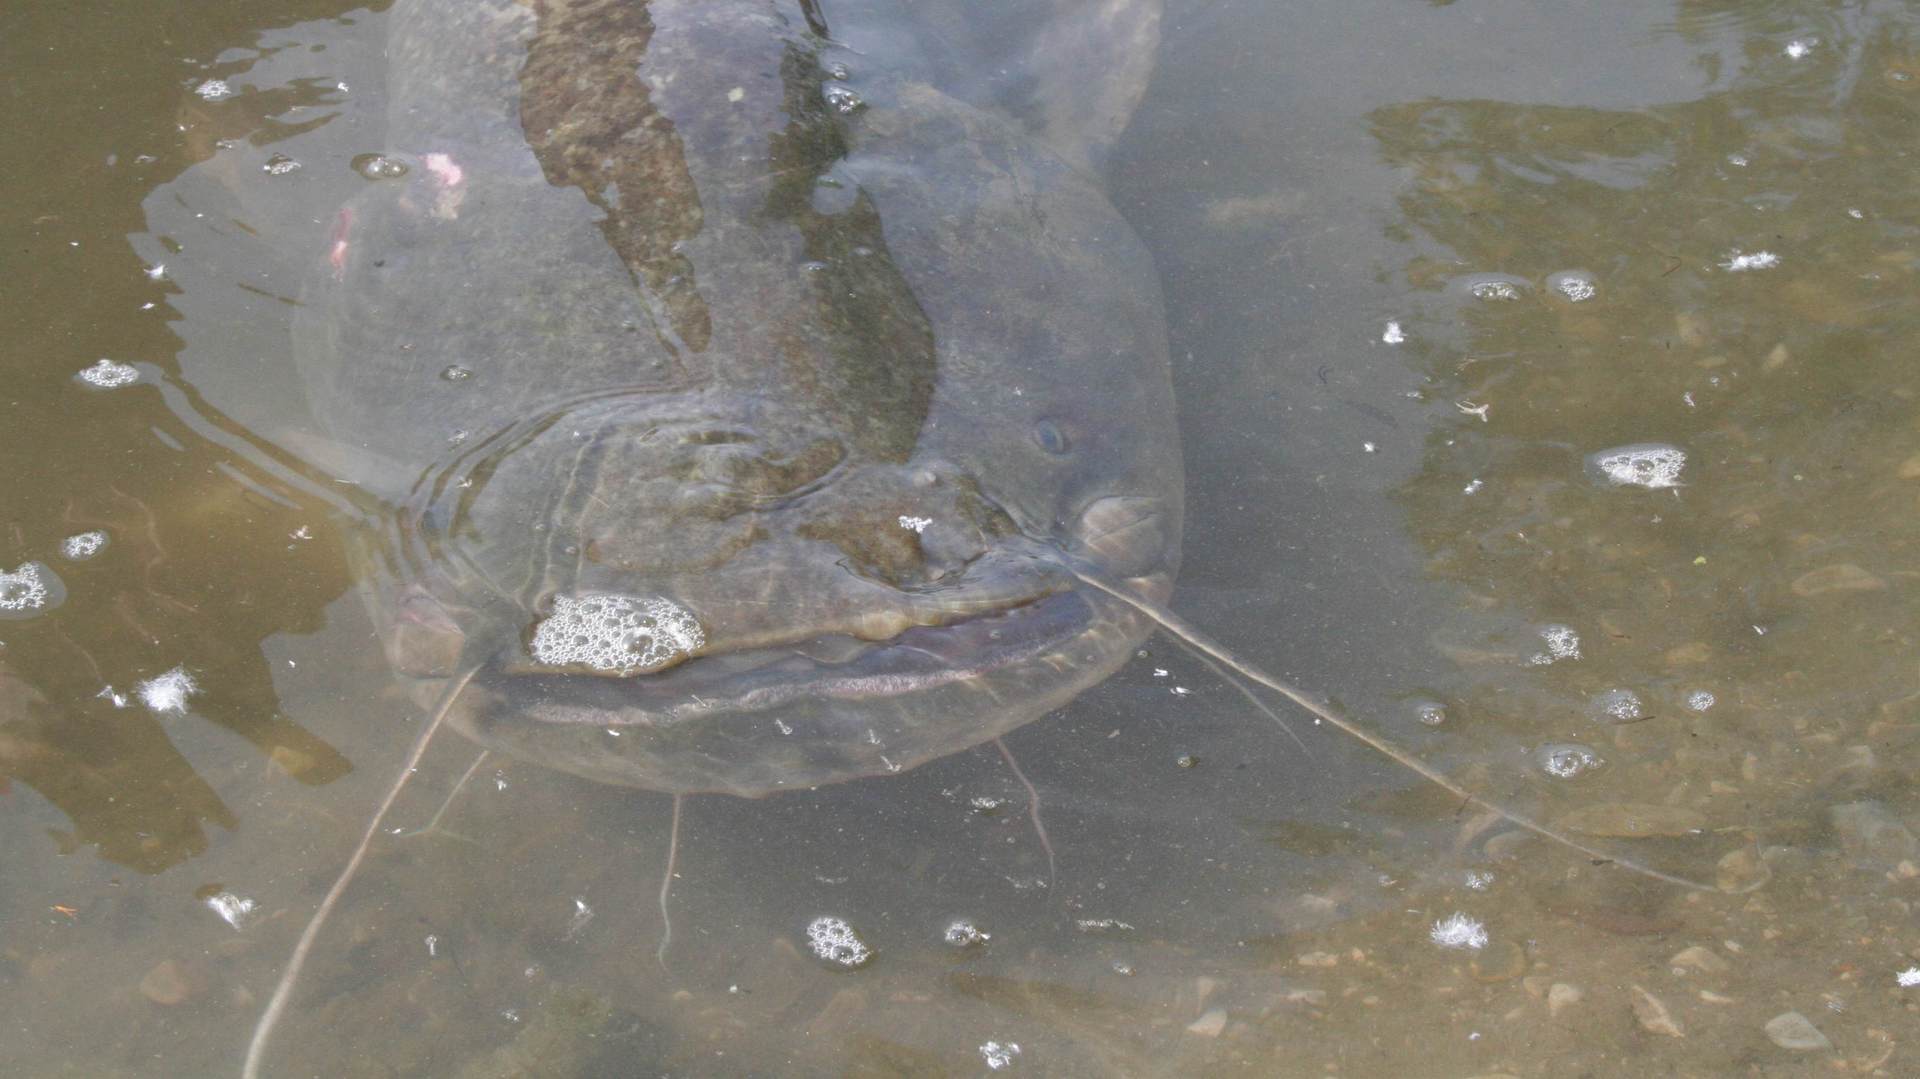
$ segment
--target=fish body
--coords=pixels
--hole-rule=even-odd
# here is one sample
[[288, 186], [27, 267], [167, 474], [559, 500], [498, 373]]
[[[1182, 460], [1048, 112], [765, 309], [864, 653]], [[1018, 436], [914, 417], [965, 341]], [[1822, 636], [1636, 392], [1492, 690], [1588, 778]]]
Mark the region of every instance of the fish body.
[[1102, 192], [1092, 165], [1124, 124], [1149, 71], [1158, 9], [1135, 3], [1069, 3], [1024, 36], [1025, 48], [1086, 49], [1125, 86], [1093, 79], [1071, 96], [981, 62], [980, 30], [875, 4], [828, 10], [786, 0], [402, 0], [392, 12], [385, 165], [336, 216], [294, 322], [295, 361], [319, 422], [313, 458], [387, 507], [361, 554], [390, 661], [426, 701], [471, 670], [447, 718], [479, 743], [603, 782], [674, 792], [723, 791], [748, 796], [902, 770], [994, 738], [1061, 705], [1123, 664], [1150, 629], [1140, 616], [1062, 568], [1068, 557], [1155, 600], [1168, 595], [1178, 563], [1182, 483], [1158, 282], [1145, 248]]

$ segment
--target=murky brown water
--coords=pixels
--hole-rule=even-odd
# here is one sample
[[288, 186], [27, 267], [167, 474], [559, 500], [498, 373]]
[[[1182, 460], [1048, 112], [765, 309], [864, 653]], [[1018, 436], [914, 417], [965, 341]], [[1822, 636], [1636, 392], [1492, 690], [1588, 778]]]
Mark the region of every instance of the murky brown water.
[[[1016, 1072], [1053, 1074], [1467, 1075], [1911, 1073], [1919, 959], [1920, 817], [1908, 766], [1920, 735], [1914, 616], [1920, 239], [1920, 19], [1904, 4], [1650, 3], [1551, 13], [1534, 4], [1373, 2], [1279, 9], [1257, 2], [1173, 5], [1154, 84], [1110, 171], [1115, 200], [1153, 247], [1168, 298], [1192, 507], [1177, 609], [1247, 655], [1313, 688], [1475, 789], [1632, 856], [1728, 888], [1700, 893], [1642, 879], [1517, 834], [1304, 719], [1295, 744], [1169, 643], [1008, 743], [1040, 791], [1058, 864], [1051, 888], [1018, 780], [990, 748], [896, 776], [750, 803], [712, 796], [688, 802], [665, 969], [654, 961], [669, 801], [489, 757], [428, 836], [383, 835], [325, 934], [274, 1043], [269, 1075], [971, 1074], [994, 1042]], [[6, 115], [4, 572], [36, 560], [60, 576], [65, 603], [28, 621], [1, 621], [0, 1068], [10, 1075], [232, 1075], [289, 950], [390, 782], [420, 719], [390, 683], [345, 562], [340, 494], [299, 484], [299, 460], [264, 447], [303, 414], [284, 344], [299, 268], [254, 236], [338, 204], [364, 183], [348, 161], [379, 146], [382, 13], [284, 1], [270, 5], [45, 7], [0, 16]], [[430, 819], [475, 752], [451, 736], [436, 742], [389, 824], [403, 832]], [[832, 972], [806, 954], [804, 927], [821, 914], [845, 917], [878, 952], [860, 972]], [[135, 687], [181, 667], [198, 686], [182, 713], [149, 710]], [[139, 383], [102, 392], [73, 382], [102, 356], [134, 365]], [[1607, 482], [1607, 451], [1652, 445], [1640, 484]], [[85, 561], [61, 556], [64, 538], [101, 531], [108, 545]], [[992, 936], [966, 951], [941, 941], [957, 918]]]

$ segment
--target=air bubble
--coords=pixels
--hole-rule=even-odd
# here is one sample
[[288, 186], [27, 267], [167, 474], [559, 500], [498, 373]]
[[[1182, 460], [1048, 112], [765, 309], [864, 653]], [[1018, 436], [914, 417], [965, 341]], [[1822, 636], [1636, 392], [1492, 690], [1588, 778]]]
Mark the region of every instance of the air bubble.
[[963, 919], [951, 923], [943, 932], [943, 939], [948, 945], [958, 948], [966, 948], [981, 945], [990, 940], [990, 935], [978, 929], [971, 921]]
[[979, 1047], [980, 1054], [987, 1067], [992, 1071], [999, 1071], [1010, 1067], [1015, 1059], [1022, 1051], [1018, 1043], [1000, 1043], [990, 1039]]
[[1535, 759], [1541, 769], [1551, 776], [1562, 779], [1570, 779], [1595, 770], [1604, 765], [1604, 759], [1592, 748], [1583, 744], [1566, 743], [1545, 745], [1536, 750]]
[[263, 172], [273, 176], [287, 175], [298, 170], [302, 167], [300, 162], [286, 155], [277, 153], [270, 157], [261, 167]]
[[1463, 913], [1457, 912], [1452, 915], [1435, 923], [1430, 930], [1430, 938], [1434, 944], [1444, 948], [1477, 950], [1485, 947], [1489, 940], [1484, 924]]
[[840, 918], [827, 916], [814, 919], [806, 929], [808, 945], [813, 954], [824, 962], [847, 969], [856, 969], [867, 964], [872, 957], [872, 952], [847, 922]]
[[1743, 254], [1738, 248], [1729, 252], [1727, 259], [1720, 264], [1721, 268], [1729, 272], [1743, 272], [1774, 268], [1779, 264], [1779, 256], [1769, 251], [1761, 251]]
[[225, 80], [217, 79], [208, 79], [195, 88], [195, 93], [205, 100], [211, 101], [220, 100], [233, 95], [234, 91]]
[[1640, 697], [1630, 689], [1614, 688], [1596, 695], [1589, 704], [1590, 715], [1601, 722], [1612, 724], [1623, 724], [1636, 722], [1649, 718]]
[[1675, 445], [1660, 443], [1642, 443], [1617, 447], [1597, 452], [1587, 459], [1587, 470], [1595, 479], [1614, 486], [1636, 486], [1651, 490], [1680, 487], [1680, 477], [1686, 461], [1686, 453]]
[[859, 94], [847, 87], [836, 85], [830, 85], [824, 88], [824, 95], [829, 105], [842, 115], [850, 114], [862, 108], [865, 104]]
[[1481, 301], [1504, 303], [1521, 299], [1529, 287], [1525, 282], [1517, 278], [1498, 275], [1483, 275], [1467, 279], [1465, 287], [1468, 294]]
[[75, 377], [79, 382], [91, 387], [101, 389], [112, 389], [131, 384], [137, 381], [140, 377], [137, 369], [131, 365], [102, 357], [93, 365], [78, 372]]
[[1593, 298], [1597, 293], [1597, 283], [1588, 275], [1578, 271], [1564, 271], [1550, 276], [1547, 280], [1548, 287], [1568, 301], [1575, 303], [1584, 302]]
[[100, 531], [90, 531], [67, 537], [61, 542], [60, 549], [61, 556], [70, 561], [82, 561], [92, 558], [104, 550], [110, 540], [106, 532]]
[[1572, 627], [1562, 624], [1553, 624], [1541, 628], [1539, 634], [1546, 646], [1546, 652], [1536, 654], [1528, 661], [1534, 665], [1546, 665], [1562, 660], [1581, 658], [1580, 639], [1577, 632]]
[[206, 905], [233, 929], [237, 931], [245, 929], [245, 924], [257, 910], [257, 902], [253, 898], [239, 895], [230, 891], [222, 891], [205, 898]]
[[379, 153], [366, 153], [354, 157], [351, 162], [351, 167], [366, 179], [373, 180], [397, 179], [405, 176], [411, 170], [404, 161]]
[[1716, 697], [1712, 692], [1704, 690], [1697, 690], [1688, 694], [1686, 698], [1686, 706], [1689, 710], [1697, 712], [1704, 712], [1712, 708], [1716, 702]]
[[460, 382], [471, 378], [474, 373], [471, 369], [456, 364], [448, 366], [441, 371], [440, 376], [445, 382]]
[[176, 667], [171, 670], [137, 685], [136, 690], [146, 707], [157, 714], [180, 714], [185, 712], [188, 699], [199, 692], [197, 681], [182, 667]]
[[10, 573], [0, 573], [0, 619], [16, 620], [30, 618], [60, 605], [65, 597], [64, 585], [52, 571], [39, 562], [26, 562]]

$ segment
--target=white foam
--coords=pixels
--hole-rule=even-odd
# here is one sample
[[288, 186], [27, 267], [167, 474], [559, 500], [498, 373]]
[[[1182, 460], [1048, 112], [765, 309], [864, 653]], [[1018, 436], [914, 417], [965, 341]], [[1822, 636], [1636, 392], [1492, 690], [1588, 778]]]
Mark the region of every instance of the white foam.
[[229, 83], [220, 79], [208, 79], [195, 88], [195, 93], [202, 98], [209, 101], [219, 100], [231, 96], [234, 92]]
[[1704, 690], [1697, 690], [1688, 694], [1685, 705], [1691, 710], [1697, 712], [1704, 712], [1712, 708], [1716, 702], [1716, 697], [1712, 692]]
[[1429, 932], [1432, 942], [1444, 948], [1477, 950], [1485, 947], [1489, 940], [1484, 924], [1463, 913], [1457, 912], [1435, 923]]
[[78, 372], [76, 378], [87, 385], [103, 389], [117, 388], [136, 382], [139, 378], [139, 371], [131, 365], [102, 357], [93, 365]]
[[1728, 272], [1742, 272], [1774, 268], [1779, 264], [1779, 256], [1769, 251], [1761, 251], [1749, 253], [1743, 253], [1736, 249], [1729, 253], [1728, 258], [1719, 265]]
[[89, 531], [64, 538], [60, 546], [60, 551], [63, 557], [71, 561], [79, 561], [92, 558], [105, 548], [108, 542], [108, 535], [102, 531]]
[[871, 951], [845, 920], [836, 917], [825, 916], [814, 919], [808, 926], [806, 932], [809, 948], [816, 957], [826, 962], [850, 969], [862, 966], [871, 958]]
[[0, 573], [0, 617], [16, 619], [30, 617], [59, 604], [63, 594], [62, 585], [49, 569], [37, 562], [28, 562], [9, 573]]
[[1532, 665], [1546, 665], [1562, 660], [1581, 658], [1580, 637], [1572, 627], [1562, 624], [1553, 624], [1541, 628], [1539, 633], [1547, 648], [1547, 652], [1534, 654], [1529, 661]]
[[1406, 339], [1401, 324], [1397, 321], [1387, 321], [1381, 340], [1386, 344], [1402, 344]]
[[1783, 51], [1786, 56], [1796, 60], [1801, 59], [1810, 54], [1813, 48], [1819, 44], [1819, 38], [1794, 39], [1784, 47]]
[[1561, 295], [1570, 302], [1579, 303], [1592, 299], [1597, 293], [1597, 284], [1585, 274], [1575, 271], [1567, 271], [1552, 275], [1548, 280], [1549, 287]]
[[185, 712], [188, 699], [200, 691], [196, 680], [182, 667], [177, 667], [152, 679], [139, 683], [136, 689], [142, 701], [148, 709], [158, 714], [180, 714]]
[[1674, 445], [1658, 443], [1644, 443], [1617, 447], [1598, 452], [1589, 458], [1589, 469], [1597, 477], [1614, 486], [1636, 486], [1651, 490], [1680, 487], [1680, 477], [1686, 461], [1686, 453]]
[[255, 899], [227, 891], [223, 891], [206, 898], [204, 903], [236, 931], [243, 929], [246, 922], [257, 909], [257, 903]]
[[1013, 1059], [1021, 1053], [1021, 1047], [1016, 1043], [1000, 1043], [990, 1039], [979, 1047], [979, 1051], [987, 1067], [993, 1071], [1004, 1070], [1012, 1065]]
[[1519, 288], [1512, 282], [1501, 280], [1488, 280], [1474, 283], [1469, 288], [1470, 293], [1476, 298], [1480, 300], [1506, 302], [1519, 299], [1521, 294]]
[[704, 630], [687, 610], [662, 597], [644, 598], [614, 593], [588, 593], [577, 596], [556, 595], [553, 612], [540, 623], [529, 645], [532, 656], [540, 663], [555, 666], [582, 666], [623, 675], [658, 670], [684, 658], [705, 643]]
[[1605, 722], [1618, 724], [1635, 722], [1647, 718], [1644, 705], [1640, 697], [1630, 689], [1614, 688], [1602, 692], [1593, 699], [1590, 706], [1595, 718]]
[[1899, 987], [1908, 988], [1920, 986], [1920, 966], [1914, 966], [1896, 973], [1896, 982]]

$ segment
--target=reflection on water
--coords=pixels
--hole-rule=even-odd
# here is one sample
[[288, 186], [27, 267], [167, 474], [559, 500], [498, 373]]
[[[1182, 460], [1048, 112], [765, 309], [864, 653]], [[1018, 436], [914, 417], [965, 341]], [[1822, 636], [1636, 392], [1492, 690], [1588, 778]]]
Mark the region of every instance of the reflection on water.
[[[1292, 744], [1196, 661], [1160, 641], [1106, 683], [1007, 740], [1020, 774], [989, 746], [885, 778], [754, 801], [695, 797], [684, 809], [667, 965], [655, 963], [670, 802], [438, 741], [388, 823], [395, 832], [375, 849], [324, 935], [275, 1046], [276, 1073], [517, 1075], [657, 1072], [1528, 1075], [1910, 1070], [1920, 817], [1907, 760], [1920, 736], [1910, 533], [1920, 462], [1913, 367], [1920, 212], [1909, 169], [1920, 113], [1920, 26], [1901, 5], [1648, 3], [1595, 16], [1491, 3], [1381, 3], [1325, 18], [1233, 2], [1170, 8], [1156, 81], [1111, 169], [1115, 200], [1153, 247], [1168, 297], [1194, 523], [1175, 607], [1243, 651], [1324, 693], [1469, 785], [1593, 840], [1730, 890], [1691, 893], [1590, 864], [1471, 812], [1303, 720]], [[0, 572], [37, 560], [66, 585], [59, 608], [0, 626], [1, 925], [0, 1064], [8, 1074], [231, 1074], [288, 951], [418, 732], [340, 555], [365, 507], [278, 443], [303, 418], [286, 339], [303, 272], [277, 236], [329, 237], [331, 210], [368, 186], [351, 159], [384, 149], [384, 14], [284, 1], [269, 11], [131, 8], [17, 22], [4, 45], [29, 162], [6, 180], [10, 399]], [[713, 333], [702, 281], [662, 235], [699, 222], [678, 214], [605, 235], [683, 342]], [[541, 163], [607, 206], [632, 206], [634, 163], [618, 156]], [[831, 969], [809, 950], [809, 924], [839, 918], [874, 955], [856, 970]], [[180, 711], [148, 707], [138, 687], [182, 668], [199, 687]], [[111, 390], [72, 381], [105, 356], [143, 374]], [[100, 532], [107, 546], [83, 561], [62, 556], [68, 537]], [[1030, 817], [1022, 773], [1037, 787], [1054, 866]], [[644, 112], [652, 90], [614, 80], [608, 92]]]

